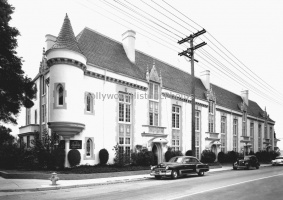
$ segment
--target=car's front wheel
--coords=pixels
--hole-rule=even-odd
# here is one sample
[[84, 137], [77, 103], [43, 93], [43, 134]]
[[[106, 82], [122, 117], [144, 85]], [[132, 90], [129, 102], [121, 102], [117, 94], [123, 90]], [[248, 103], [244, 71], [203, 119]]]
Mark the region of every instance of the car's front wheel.
[[161, 178], [161, 176], [157, 175], [156, 174], [155, 179], [160, 180]]
[[259, 165], [258, 166], [257, 164], [256, 169], [259, 169]]
[[199, 176], [204, 176], [204, 171], [200, 170], [198, 173]]
[[178, 171], [176, 170], [172, 170], [171, 177], [172, 179], [176, 179], [178, 176]]

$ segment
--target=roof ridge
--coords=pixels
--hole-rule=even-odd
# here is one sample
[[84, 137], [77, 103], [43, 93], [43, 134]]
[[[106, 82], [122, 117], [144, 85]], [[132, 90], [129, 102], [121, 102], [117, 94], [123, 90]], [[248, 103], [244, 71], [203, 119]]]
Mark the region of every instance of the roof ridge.
[[[191, 76], [191, 74], [190, 73], [179, 68], [174, 66], [171, 64], [161, 60], [162, 59], [157, 58], [142, 51], [137, 49], [135, 49], [135, 51], [147, 56], [167, 65], [181, 71], [186, 73]], [[88, 27], [86, 27], [82, 30], [87, 29], [104, 37], [105, 37], [110, 40], [118, 43], [122, 45], [122, 42], [116, 40], [99, 32], [92, 29]], [[200, 77], [195, 77], [198, 78]]]

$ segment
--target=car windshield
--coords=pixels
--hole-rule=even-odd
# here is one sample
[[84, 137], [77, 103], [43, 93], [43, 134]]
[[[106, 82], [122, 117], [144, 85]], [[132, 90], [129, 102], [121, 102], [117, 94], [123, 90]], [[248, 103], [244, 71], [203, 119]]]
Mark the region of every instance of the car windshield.
[[180, 157], [174, 157], [170, 159], [169, 162], [183, 163], [182, 162], [183, 159]]
[[275, 158], [277, 159], [283, 159], [283, 157], [281, 156], [277, 157]]

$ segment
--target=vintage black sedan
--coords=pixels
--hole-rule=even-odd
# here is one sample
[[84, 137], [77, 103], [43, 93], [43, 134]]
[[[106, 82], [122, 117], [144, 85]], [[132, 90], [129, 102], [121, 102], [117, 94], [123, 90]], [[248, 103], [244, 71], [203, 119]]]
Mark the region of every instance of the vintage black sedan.
[[235, 163], [233, 163], [233, 168], [234, 170], [239, 169], [250, 169], [252, 167], [256, 167], [254, 168], [259, 169], [260, 163], [258, 161], [257, 157], [253, 155], [248, 155], [250, 156], [246, 156], [242, 159], [240, 158], [239, 157]]
[[173, 179], [175, 179], [181, 176], [189, 174], [196, 173], [200, 176], [203, 176], [205, 172], [209, 171], [209, 166], [206, 164], [201, 163], [197, 158], [190, 156], [178, 156], [170, 159], [169, 162], [165, 162], [161, 163], [156, 166], [152, 166], [150, 175], [155, 177], [156, 179], [160, 179], [163, 177], [170, 177]]

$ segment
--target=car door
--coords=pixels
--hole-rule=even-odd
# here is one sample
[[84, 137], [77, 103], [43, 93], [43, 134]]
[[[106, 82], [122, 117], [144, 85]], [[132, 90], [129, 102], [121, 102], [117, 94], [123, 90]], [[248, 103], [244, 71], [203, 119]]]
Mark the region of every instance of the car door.
[[190, 158], [191, 170], [192, 172], [196, 172], [196, 167], [198, 163], [198, 160], [194, 158]]
[[190, 172], [190, 158], [184, 158], [183, 162], [182, 169], [179, 170], [183, 173], [187, 173], [186, 174]]

